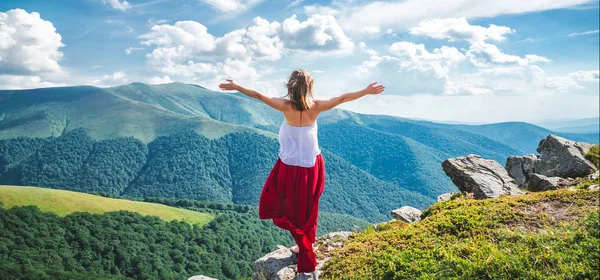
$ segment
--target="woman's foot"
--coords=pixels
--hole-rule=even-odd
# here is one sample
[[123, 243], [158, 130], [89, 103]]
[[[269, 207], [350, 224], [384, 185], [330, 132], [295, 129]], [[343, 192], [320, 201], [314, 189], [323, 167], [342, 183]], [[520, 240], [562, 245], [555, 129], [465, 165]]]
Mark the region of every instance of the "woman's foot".
[[297, 254], [298, 252], [299, 254], [299, 247], [296, 245], [290, 248], [290, 249], [292, 252]]

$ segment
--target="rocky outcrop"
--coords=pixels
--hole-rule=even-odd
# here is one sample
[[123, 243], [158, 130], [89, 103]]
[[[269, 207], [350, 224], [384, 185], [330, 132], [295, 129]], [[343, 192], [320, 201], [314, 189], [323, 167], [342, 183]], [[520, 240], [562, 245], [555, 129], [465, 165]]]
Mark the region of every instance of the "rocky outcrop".
[[404, 206], [402, 207], [391, 211], [391, 214], [394, 219], [399, 220], [410, 223], [420, 221], [422, 212], [418, 209], [410, 206]]
[[459, 192], [452, 192], [450, 193], [445, 193], [437, 197], [437, 202], [441, 202], [450, 200], [454, 195], [459, 194]]
[[529, 179], [530, 174], [534, 173], [534, 163], [539, 160], [537, 155], [530, 154], [525, 156], [511, 156], [507, 159], [506, 164], [506, 169], [509, 175], [514, 179], [517, 185], [522, 186], [526, 184]]
[[596, 169], [593, 163], [586, 159], [585, 155], [593, 145], [581, 142], [576, 142], [554, 135], [550, 135], [539, 142], [537, 150], [540, 155], [539, 159], [535, 162], [534, 173], [550, 177], [574, 178], [579, 177], [583, 177], [591, 173], [595, 172]]
[[205, 276], [201, 275], [197, 275], [199, 276], [193, 276], [187, 279], [190, 280], [218, 280], [218, 279]]
[[517, 195], [525, 193], [519, 189], [514, 179], [509, 176], [505, 168], [495, 161], [491, 160], [487, 160], [478, 155], [470, 154], [471, 155], [447, 159], [441, 164], [444, 171], [452, 180], [454, 184], [461, 190], [459, 191], [473, 193], [475, 199], [496, 198], [502, 195]]
[[567, 187], [574, 184], [575, 180], [569, 178], [553, 177], [549, 177], [534, 173], [530, 175], [530, 178], [526, 188], [530, 191], [537, 192], [543, 191], [554, 190], [561, 188]]
[[342, 245], [352, 234], [352, 232], [346, 231], [329, 233], [318, 238], [313, 245], [314, 250], [317, 255], [317, 266], [315, 272], [311, 273], [302, 273], [298, 274], [296, 269], [297, 259], [297, 254], [292, 252], [289, 248], [279, 245], [275, 250], [254, 262], [254, 272], [252, 278], [254, 280], [292, 280], [290, 279], [300, 280], [319, 279], [321, 272], [321, 268], [326, 261], [331, 257], [331, 252]]

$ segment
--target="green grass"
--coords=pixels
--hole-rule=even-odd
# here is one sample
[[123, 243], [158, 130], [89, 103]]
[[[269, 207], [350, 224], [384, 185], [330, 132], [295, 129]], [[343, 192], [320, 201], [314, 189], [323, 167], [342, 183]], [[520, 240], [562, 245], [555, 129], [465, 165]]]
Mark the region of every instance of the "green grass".
[[214, 218], [213, 214], [199, 212], [167, 206], [160, 204], [133, 201], [121, 199], [108, 198], [94, 195], [62, 190], [48, 189], [44, 188], [17, 186], [0, 186], [0, 202], [2, 202], [2, 207], [7, 209], [17, 206], [35, 205], [43, 211], [55, 213], [60, 216], [65, 216], [75, 212], [85, 212], [97, 214], [122, 210], [135, 212], [145, 215], [156, 216], [166, 221], [178, 220], [202, 226], [208, 223]]
[[374, 229], [370, 228], [354, 236], [324, 265], [322, 279], [600, 279], [597, 273], [600, 262], [600, 222], [598, 214], [598, 192], [583, 190], [561, 190], [484, 200], [475, 200], [464, 198], [435, 204], [423, 213], [424, 221], [412, 224], [395, 221]]
[[598, 168], [600, 168], [600, 146], [598, 145], [593, 145], [587, 153], [586, 152], [585, 158], [592, 162]]

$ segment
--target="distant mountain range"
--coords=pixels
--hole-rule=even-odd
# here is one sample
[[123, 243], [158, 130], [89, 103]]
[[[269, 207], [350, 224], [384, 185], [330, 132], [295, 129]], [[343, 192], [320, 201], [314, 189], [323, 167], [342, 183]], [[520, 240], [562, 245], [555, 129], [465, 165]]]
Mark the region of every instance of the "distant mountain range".
[[535, 124], [548, 129], [559, 132], [572, 133], [600, 133], [600, 117], [596, 117], [594, 118], [589, 118], [570, 120], [551, 120], [536, 122]]
[[[98, 88], [89, 86], [0, 91], [0, 140], [0, 163], [0, 184], [28, 185], [135, 196], [155, 196], [196, 199], [255, 205], [266, 176], [277, 158], [277, 130], [283, 119], [282, 115], [264, 104], [237, 93], [214, 92], [200, 86], [177, 83], [159, 85], [132, 84], [109, 88]], [[539, 141], [554, 132], [532, 124], [515, 122], [484, 125], [453, 125], [378, 115], [367, 115], [336, 109], [319, 116], [319, 141], [326, 159], [327, 181], [322, 207], [328, 211], [351, 215], [372, 221], [386, 220], [389, 216], [389, 210], [406, 204], [422, 208], [433, 202], [436, 195], [457, 190], [441, 169], [441, 162], [446, 158], [472, 153], [504, 163], [507, 156], [534, 153]], [[554, 133], [574, 140], [598, 143], [598, 134]]]

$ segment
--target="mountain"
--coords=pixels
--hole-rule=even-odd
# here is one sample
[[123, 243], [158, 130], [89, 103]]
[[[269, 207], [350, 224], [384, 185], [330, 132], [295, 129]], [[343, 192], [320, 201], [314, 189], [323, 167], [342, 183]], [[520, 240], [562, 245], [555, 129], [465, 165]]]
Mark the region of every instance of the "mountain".
[[[251, 205], [257, 205], [262, 186], [276, 159], [277, 143], [274, 139], [255, 133], [232, 133], [218, 139], [209, 139], [190, 130], [159, 137], [147, 145], [131, 137], [97, 141], [91, 138], [82, 127], [55, 138], [26, 138], [22, 137], [0, 140], [0, 171], [0, 183], [11, 185], [25, 185], [94, 193], [98, 192], [131, 197], [157, 197], [189, 199]], [[322, 210], [351, 215], [374, 222], [388, 219], [391, 211], [396, 204], [406, 204], [424, 208], [433, 200], [416, 192], [411, 192], [391, 182], [381, 180], [324, 149], [323, 154], [327, 162], [326, 186], [320, 204]]]
[[[89, 86], [0, 91], [0, 140], [0, 173], [0, 184], [31, 185], [89, 192], [101, 192], [132, 196], [155, 196], [205, 200], [256, 205], [260, 189], [277, 157], [276, 133], [283, 118], [281, 114], [260, 102], [237, 93], [215, 92], [199, 86], [177, 83], [159, 85], [132, 84], [109, 88], [97, 88]], [[553, 132], [527, 123], [505, 123], [485, 125], [451, 125], [388, 116], [359, 114], [343, 110], [335, 109], [321, 114], [319, 140], [326, 162], [327, 181], [322, 207], [329, 211], [352, 215], [375, 222], [389, 217], [389, 211], [397, 205], [412, 205], [419, 208], [426, 208], [439, 194], [457, 190], [441, 169], [440, 162], [446, 158], [472, 153], [504, 163], [508, 156], [535, 152], [538, 142]], [[595, 142], [598, 137], [592, 134], [568, 134], [567, 138], [580, 141]]]
[[600, 117], [594, 117], [592, 118], [588, 118], [569, 120], [549, 120], [536, 122], [535, 124], [550, 130], [566, 133], [582, 133], [586, 134], [593, 133], [600, 133]]

